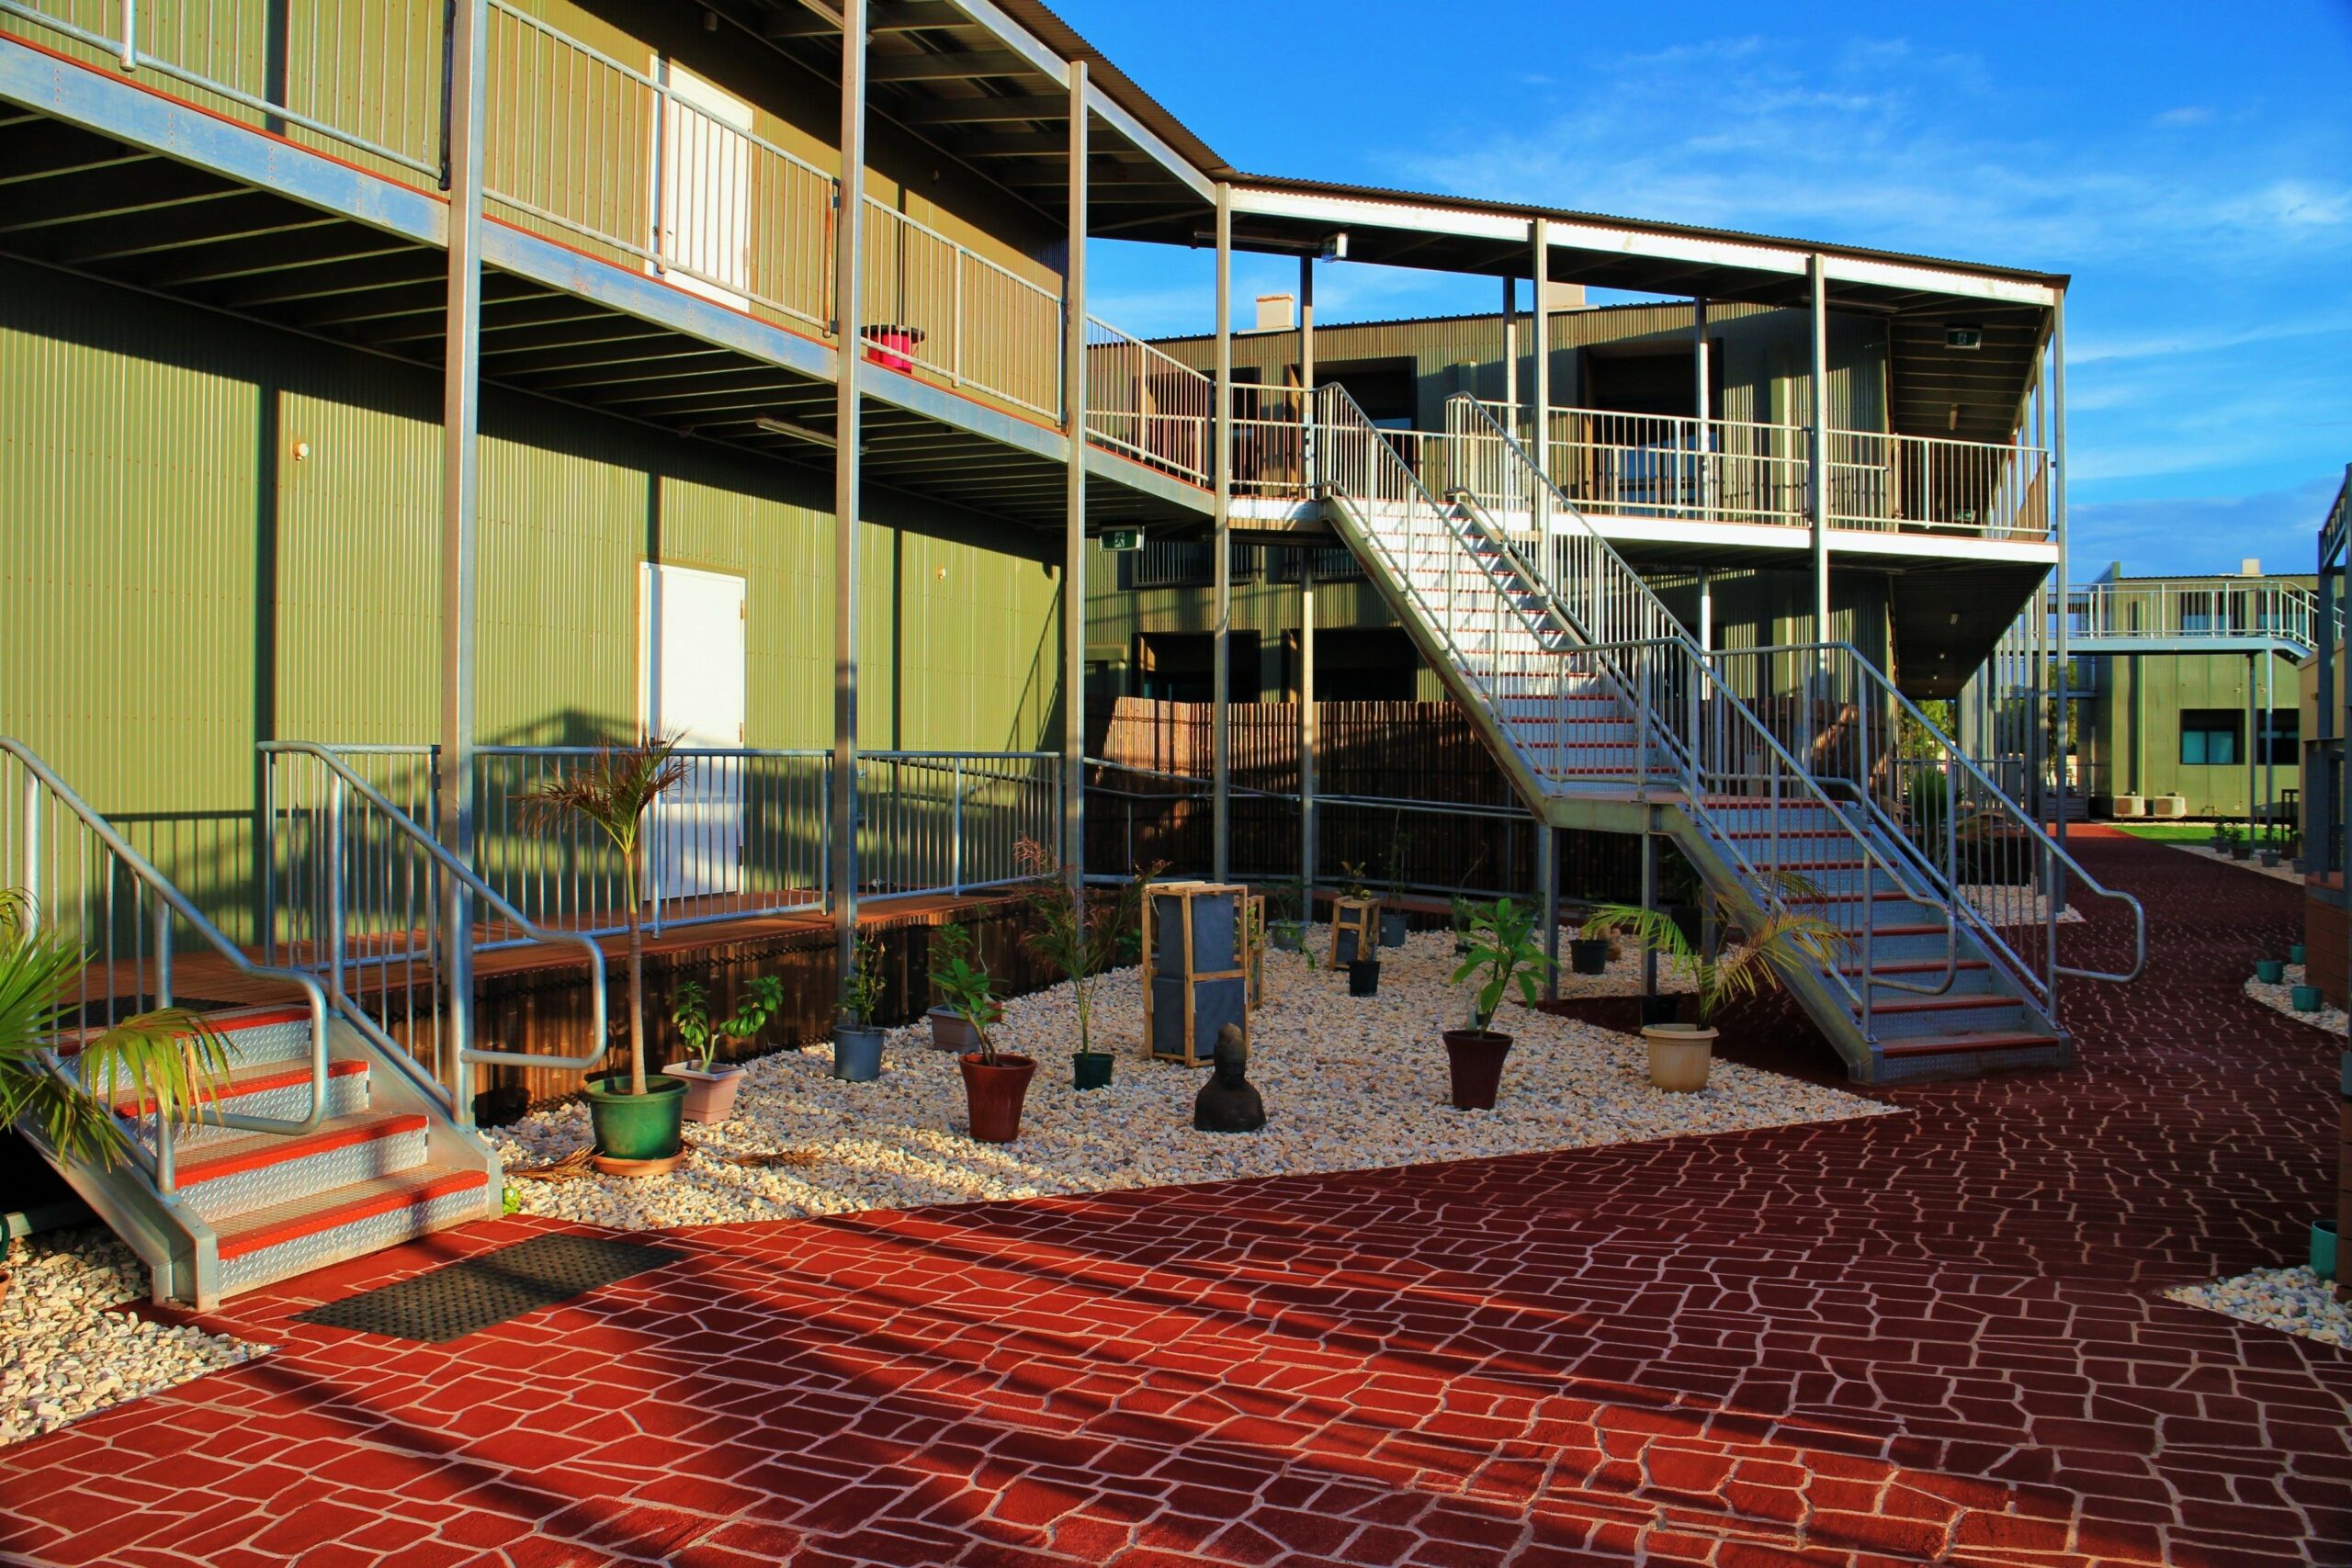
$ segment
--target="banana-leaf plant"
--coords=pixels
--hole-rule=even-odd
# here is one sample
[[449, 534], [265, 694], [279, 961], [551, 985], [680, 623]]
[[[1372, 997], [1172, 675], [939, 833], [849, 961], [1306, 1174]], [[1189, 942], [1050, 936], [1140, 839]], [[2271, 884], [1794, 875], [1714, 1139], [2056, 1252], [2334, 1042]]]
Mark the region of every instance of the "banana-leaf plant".
[[1488, 1033], [1502, 1000], [1515, 988], [1524, 1002], [1532, 1007], [1539, 1000], [1539, 982], [1553, 966], [1538, 936], [1539, 915], [1533, 908], [1522, 909], [1507, 897], [1489, 905], [1468, 903], [1467, 954], [1453, 973], [1452, 983], [1474, 982], [1470, 1008], [1473, 1029]]
[[[1696, 995], [1699, 1023], [1704, 1026], [1724, 1006], [1770, 991], [1815, 965], [1835, 965], [1849, 946], [1850, 936], [1821, 916], [1804, 911], [1802, 903], [1820, 898], [1820, 891], [1801, 876], [1784, 873], [1773, 879], [1793, 907], [1750, 924], [1741, 921], [1745, 941], [1727, 952], [1711, 955], [1698, 951], [1667, 910], [1615, 903], [1597, 907], [1581, 930], [1588, 939], [1621, 931], [1645, 950], [1659, 953], [1688, 977]], [[1720, 924], [1733, 912], [1717, 897], [1715, 912]]]
[[80, 1041], [77, 1069], [69, 1078], [51, 1073], [41, 1054], [74, 1029], [72, 997], [88, 956], [73, 940], [40, 924], [33, 900], [20, 889], [0, 889], [0, 1126], [26, 1120], [62, 1159], [111, 1170], [130, 1153], [131, 1138], [110, 1107], [135, 1099], [166, 1122], [183, 1124], [201, 1118], [205, 1103], [232, 1069], [227, 1041], [198, 1015], [182, 1009], [164, 1007], [116, 1021]]

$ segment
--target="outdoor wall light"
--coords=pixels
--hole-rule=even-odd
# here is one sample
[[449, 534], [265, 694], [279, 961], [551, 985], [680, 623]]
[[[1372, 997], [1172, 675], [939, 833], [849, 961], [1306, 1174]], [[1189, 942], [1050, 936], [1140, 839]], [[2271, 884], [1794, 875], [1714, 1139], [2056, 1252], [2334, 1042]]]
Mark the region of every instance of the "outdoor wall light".
[[1317, 254], [1318, 259], [1327, 262], [1346, 260], [1348, 253], [1348, 236], [1346, 231], [1338, 231], [1325, 238]]

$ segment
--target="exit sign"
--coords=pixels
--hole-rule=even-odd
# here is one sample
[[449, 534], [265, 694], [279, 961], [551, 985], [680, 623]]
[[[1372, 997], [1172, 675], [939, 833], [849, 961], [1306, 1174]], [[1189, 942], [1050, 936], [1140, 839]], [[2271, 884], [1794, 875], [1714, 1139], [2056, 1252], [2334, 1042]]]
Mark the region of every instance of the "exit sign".
[[1143, 548], [1144, 534], [1140, 528], [1106, 529], [1100, 536], [1101, 548], [1110, 552], [1135, 551]]

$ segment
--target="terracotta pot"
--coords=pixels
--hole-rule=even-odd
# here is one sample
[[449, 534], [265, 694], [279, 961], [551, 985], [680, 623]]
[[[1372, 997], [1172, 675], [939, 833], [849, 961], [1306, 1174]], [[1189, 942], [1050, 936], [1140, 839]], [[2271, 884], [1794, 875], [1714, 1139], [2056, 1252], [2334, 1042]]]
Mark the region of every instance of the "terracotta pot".
[[1442, 1034], [1449, 1057], [1452, 1104], [1458, 1110], [1490, 1110], [1494, 1107], [1506, 1058], [1513, 1043], [1513, 1035], [1487, 1030], [1448, 1030]]
[[975, 1049], [978, 1044], [978, 1033], [969, 1021], [946, 1006], [934, 1006], [927, 1010], [926, 1016], [931, 1024], [933, 1048], [940, 1050], [965, 1052]]
[[718, 1066], [707, 1071], [685, 1064], [674, 1063], [664, 1066], [663, 1074], [682, 1080], [687, 1085], [683, 1113], [685, 1121], [701, 1124], [727, 1120], [747, 1073], [741, 1066]]
[[1006, 1144], [1017, 1139], [1025, 1095], [1037, 1064], [1032, 1058], [1000, 1052], [995, 1065], [984, 1063], [977, 1051], [958, 1058], [967, 1092], [968, 1118], [972, 1138], [981, 1143]]
[[1670, 1092], [1695, 1092], [1706, 1089], [1713, 1045], [1718, 1032], [1711, 1027], [1662, 1023], [1644, 1026], [1642, 1032], [1648, 1047], [1650, 1076], [1655, 1088]]

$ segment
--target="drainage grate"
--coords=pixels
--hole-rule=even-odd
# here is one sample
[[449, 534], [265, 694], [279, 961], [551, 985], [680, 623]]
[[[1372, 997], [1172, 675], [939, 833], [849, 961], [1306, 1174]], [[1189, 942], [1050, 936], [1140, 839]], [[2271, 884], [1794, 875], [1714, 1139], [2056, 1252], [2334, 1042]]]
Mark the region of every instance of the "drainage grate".
[[651, 1269], [686, 1256], [680, 1249], [600, 1237], [561, 1234], [542, 1235], [297, 1314], [295, 1321], [427, 1343], [448, 1341]]

